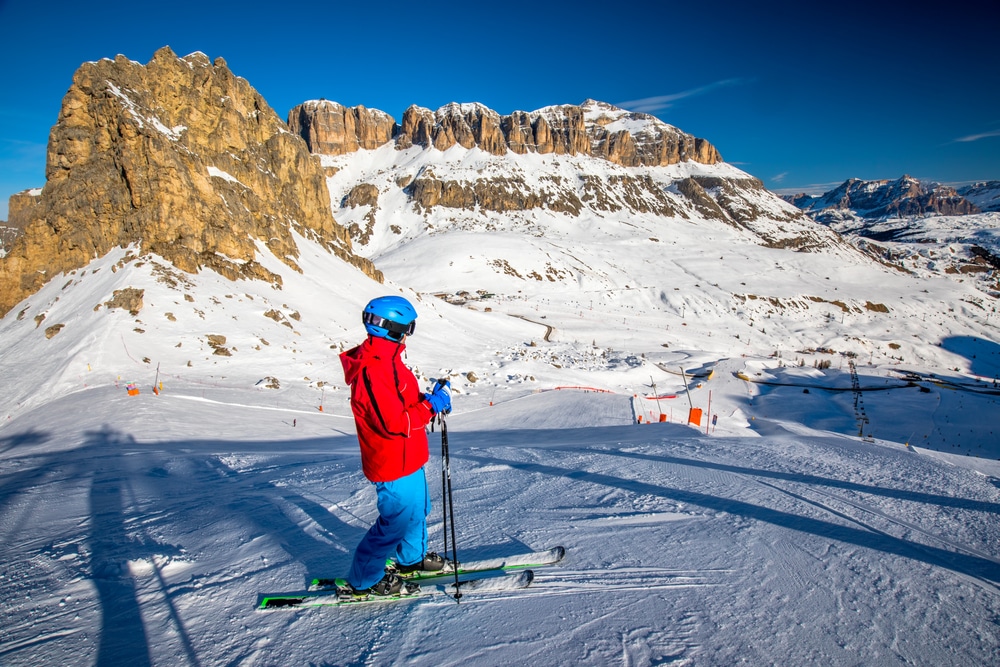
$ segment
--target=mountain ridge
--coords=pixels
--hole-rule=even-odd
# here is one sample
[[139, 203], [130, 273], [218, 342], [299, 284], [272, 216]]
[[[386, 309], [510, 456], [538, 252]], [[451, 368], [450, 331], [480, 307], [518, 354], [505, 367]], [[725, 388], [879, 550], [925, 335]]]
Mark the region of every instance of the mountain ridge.
[[517, 111], [503, 116], [479, 103], [448, 103], [435, 111], [414, 105], [407, 108], [400, 123], [384, 112], [359, 106], [349, 108], [332, 101], [320, 100], [307, 101], [293, 108], [288, 115], [289, 128], [304, 138], [313, 154], [338, 155], [362, 149], [373, 149], [392, 140], [400, 151], [415, 145], [446, 151], [456, 144], [468, 149], [476, 147], [494, 155], [536, 153], [592, 155], [625, 166], [665, 166], [687, 160], [708, 164], [722, 162], [721, 154], [706, 140], [694, 137], [648, 114], [627, 111], [589, 98], [580, 105], [552, 105], [531, 112]]
[[852, 178], [821, 195], [795, 194], [781, 197], [821, 222], [852, 216], [869, 220], [926, 215], [964, 215], [1000, 210], [1000, 181], [981, 182], [957, 188], [932, 182], [925, 182], [907, 175], [895, 179], [867, 180]]

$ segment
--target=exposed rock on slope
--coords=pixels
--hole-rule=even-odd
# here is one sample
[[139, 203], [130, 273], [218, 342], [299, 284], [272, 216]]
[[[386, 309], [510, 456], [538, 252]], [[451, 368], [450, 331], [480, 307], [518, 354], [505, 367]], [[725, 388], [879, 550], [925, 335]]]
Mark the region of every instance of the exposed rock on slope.
[[44, 284], [51, 276], [78, 268], [115, 247], [136, 244], [166, 258], [179, 268], [192, 273], [206, 266], [232, 279], [241, 277], [280, 282], [280, 278], [255, 261], [259, 243], [295, 270], [298, 251], [292, 232], [311, 238], [372, 276], [382, 278], [370, 262], [353, 254], [348, 233], [333, 220], [322, 167], [247, 81], [232, 74], [221, 57], [213, 62], [199, 52], [180, 59], [165, 46], [144, 66], [122, 56], [82, 65], [75, 75], [49, 139], [45, 186], [32, 203], [17, 210], [24, 233], [0, 262], [0, 315]]

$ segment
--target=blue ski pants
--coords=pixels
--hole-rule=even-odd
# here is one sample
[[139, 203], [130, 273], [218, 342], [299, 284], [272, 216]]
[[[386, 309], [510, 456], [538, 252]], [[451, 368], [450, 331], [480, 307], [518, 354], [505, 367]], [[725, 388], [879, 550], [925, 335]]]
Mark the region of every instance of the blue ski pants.
[[431, 508], [428, 488], [424, 468], [392, 482], [375, 482], [379, 516], [357, 547], [347, 581], [356, 589], [370, 588], [383, 577], [386, 560], [392, 555], [401, 565], [409, 565], [422, 561], [426, 553], [428, 538], [426, 520]]

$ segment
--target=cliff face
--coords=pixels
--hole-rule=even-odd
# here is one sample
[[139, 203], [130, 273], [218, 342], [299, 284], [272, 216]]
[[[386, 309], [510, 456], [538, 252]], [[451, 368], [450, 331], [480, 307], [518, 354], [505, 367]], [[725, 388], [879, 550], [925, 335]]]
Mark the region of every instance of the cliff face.
[[378, 110], [370, 110], [362, 106], [348, 108], [334, 102], [319, 100], [304, 103], [292, 109], [287, 120], [290, 131], [302, 137], [312, 153], [328, 155], [341, 155], [354, 152], [360, 149], [373, 149], [391, 141], [396, 125], [392, 117]]
[[27, 204], [17, 207], [17, 225], [24, 230], [0, 262], [0, 316], [56, 274], [73, 270], [119, 246], [139, 245], [145, 251], [157, 253], [188, 273], [207, 267], [231, 278], [246, 277], [280, 283], [280, 278], [254, 261], [258, 242], [295, 270], [298, 253], [292, 231], [317, 241], [377, 279], [382, 279], [369, 261], [353, 255], [349, 234], [333, 220], [322, 168], [299, 137], [287, 131], [286, 126], [247, 81], [232, 74], [221, 57], [213, 62], [199, 52], [180, 59], [165, 46], [145, 66], [122, 57], [84, 64], [77, 70], [49, 139], [45, 188]]
[[361, 149], [373, 149], [394, 139], [397, 148], [402, 150], [417, 145], [444, 151], [456, 145], [469, 149], [476, 147], [493, 155], [537, 153], [593, 156], [624, 166], [664, 166], [686, 161], [713, 164], [723, 161], [718, 152], [708, 141], [687, 134], [647, 114], [629, 112], [601, 102], [588, 100], [581, 105], [565, 105], [548, 107], [532, 112], [517, 111], [505, 117], [481, 104], [449, 104], [435, 111], [417, 106], [408, 107], [399, 126], [385, 113], [360, 107], [347, 108], [328, 101], [308, 102], [293, 108], [289, 115], [289, 128], [307, 141], [311, 152], [327, 155], [341, 155]]
[[477, 147], [492, 154], [501, 155], [509, 151], [520, 154], [532, 152], [592, 156], [624, 166], [665, 166], [687, 160], [713, 165], [723, 160], [717, 150], [707, 141], [693, 137], [649, 115], [629, 112], [601, 102], [590, 100], [579, 106], [567, 105], [549, 107], [532, 112], [515, 112], [508, 116], [502, 116], [480, 104], [450, 104], [436, 111], [414, 106], [406, 110], [396, 141], [397, 148], [407, 148], [413, 145], [432, 146], [443, 151], [457, 144], [467, 148]]

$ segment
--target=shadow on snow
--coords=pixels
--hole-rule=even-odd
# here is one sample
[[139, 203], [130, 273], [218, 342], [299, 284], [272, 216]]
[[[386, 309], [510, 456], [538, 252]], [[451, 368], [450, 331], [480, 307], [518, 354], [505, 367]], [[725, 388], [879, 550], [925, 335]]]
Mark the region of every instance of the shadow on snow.
[[988, 378], [1000, 378], [1000, 344], [986, 339], [968, 336], [953, 336], [942, 339], [941, 347], [966, 359], [970, 362], [970, 369], [973, 374]]

